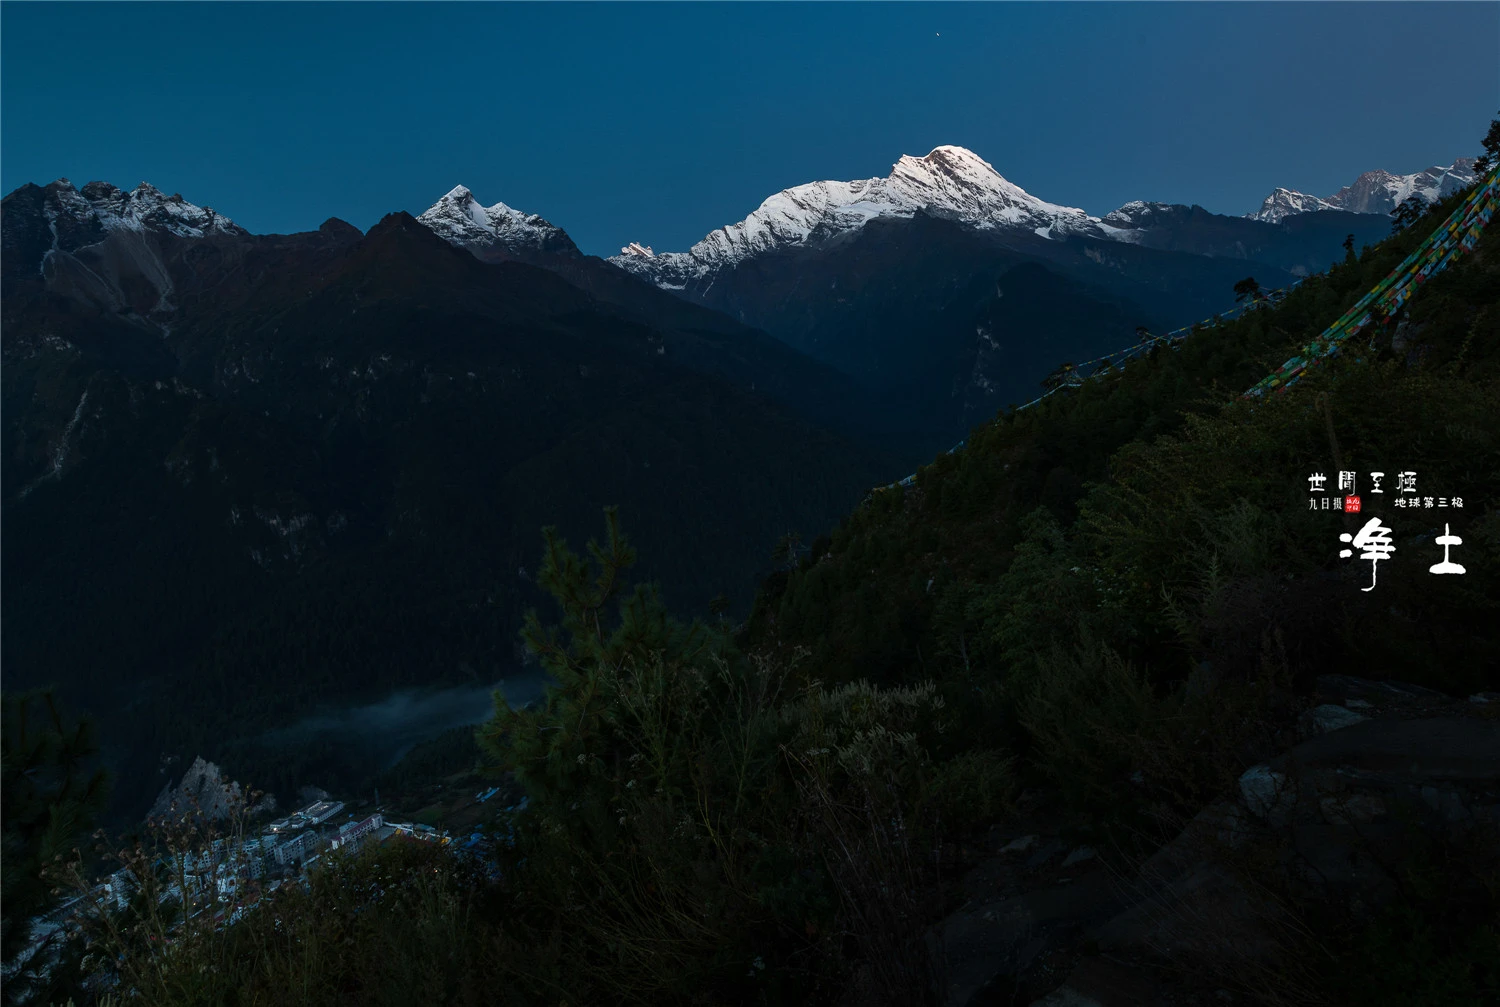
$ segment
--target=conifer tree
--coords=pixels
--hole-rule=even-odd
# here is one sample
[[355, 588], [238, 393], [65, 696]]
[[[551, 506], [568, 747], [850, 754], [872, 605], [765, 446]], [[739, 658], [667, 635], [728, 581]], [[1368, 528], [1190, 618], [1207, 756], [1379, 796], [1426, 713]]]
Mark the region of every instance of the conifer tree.
[[627, 593], [623, 577], [637, 557], [621, 532], [616, 508], [607, 508], [605, 542], [589, 541], [592, 570], [549, 526], [543, 532], [546, 548], [536, 582], [553, 597], [562, 612], [559, 625], [545, 627], [535, 609], [526, 614], [522, 640], [556, 684], [548, 687], [539, 705], [513, 710], [497, 691], [494, 716], [476, 733], [481, 749], [493, 759], [492, 771], [512, 771], [535, 805], [575, 803], [582, 812], [599, 812], [603, 806], [600, 769], [612, 766], [622, 750], [622, 738], [633, 726], [621, 721], [618, 697], [651, 668], [668, 676], [675, 669], [709, 658], [724, 641], [698, 622], [686, 625], [669, 616], [654, 585], [638, 585]]
[[800, 554], [806, 551], [802, 544], [800, 536], [796, 531], [789, 531], [779, 539], [772, 553], [772, 560], [779, 566], [789, 570], [796, 568]]
[[1237, 282], [1233, 289], [1237, 302], [1244, 302], [1247, 298], [1253, 301], [1261, 300], [1264, 295], [1258, 281], [1252, 276]]
[[1500, 117], [1491, 122], [1488, 132], [1482, 141], [1482, 145], [1485, 152], [1475, 163], [1475, 174], [1481, 181], [1489, 170], [1500, 162]]
[[1399, 232], [1414, 223], [1427, 212], [1427, 203], [1421, 196], [1413, 194], [1401, 202], [1391, 213], [1393, 219], [1392, 233]]

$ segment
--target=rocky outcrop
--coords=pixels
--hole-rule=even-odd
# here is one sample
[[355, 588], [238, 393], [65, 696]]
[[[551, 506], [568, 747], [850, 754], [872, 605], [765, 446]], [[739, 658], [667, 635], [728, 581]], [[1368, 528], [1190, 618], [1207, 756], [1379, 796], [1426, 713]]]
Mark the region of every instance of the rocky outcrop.
[[1311, 904], [1378, 908], [1394, 897], [1400, 866], [1415, 848], [1434, 842], [1486, 846], [1486, 837], [1500, 836], [1500, 725], [1486, 694], [1459, 700], [1415, 686], [1330, 676], [1318, 681], [1323, 704], [1310, 707], [1299, 720], [1300, 744], [1242, 774], [1237, 793], [1201, 810], [1174, 839], [1140, 863], [1106, 863], [1040, 831], [1015, 838], [997, 837], [994, 855], [972, 871], [963, 884], [971, 900], [933, 931], [946, 957], [948, 1005], [1030, 1002], [1035, 1007], [1102, 1007], [1181, 1002], [1183, 975], [1192, 976], [1211, 998], [1219, 985], [1225, 1001], [1262, 973], [1291, 988], [1303, 980], [1283, 967], [1308, 935], [1292, 906]]
[[181, 816], [192, 816], [209, 821], [220, 821], [228, 819], [237, 814], [253, 814], [272, 811], [275, 807], [274, 796], [267, 795], [251, 808], [246, 807], [248, 796], [237, 782], [224, 780], [218, 766], [198, 756], [175, 787], [169, 784], [158, 796], [146, 818], [147, 822]]

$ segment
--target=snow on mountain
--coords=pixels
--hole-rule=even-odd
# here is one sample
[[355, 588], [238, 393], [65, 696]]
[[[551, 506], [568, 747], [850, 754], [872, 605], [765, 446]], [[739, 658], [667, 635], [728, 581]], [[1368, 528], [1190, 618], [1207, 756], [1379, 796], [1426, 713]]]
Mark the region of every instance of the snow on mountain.
[[1138, 227], [1149, 223], [1149, 218], [1171, 209], [1172, 204], [1142, 201], [1131, 201], [1101, 218], [1104, 222], [1119, 227]]
[[52, 291], [94, 304], [106, 311], [154, 322], [166, 329], [165, 316], [175, 312], [173, 272], [182, 239], [245, 238], [248, 232], [212, 209], [189, 203], [177, 194], [169, 196], [145, 181], [129, 192], [99, 180], [78, 188], [64, 177], [44, 186], [24, 185], [5, 197], [5, 269], [8, 275], [38, 274]]
[[1331, 209], [1357, 213], [1388, 214], [1405, 199], [1417, 194], [1430, 204], [1473, 182], [1475, 158], [1458, 158], [1450, 167], [1434, 166], [1417, 173], [1397, 175], [1381, 170], [1362, 173], [1354, 183], [1324, 199], [1284, 188], [1277, 188], [1263, 203], [1261, 209], [1246, 217], [1273, 223], [1295, 214]]
[[211, 234], [244, 235], [249, 233], [214, 210], [187, 202], [179, 194], [168, 196], [145, 181], [129, 192], [108, 183], [97, 181], [88, 183], [79, 191], [65, 177], [47, 187], [51, 197], [44, 210], [55, 234], [60, 218], [69, 218], [62, 222], [71, 229], [96, 227], [103, 231], [165, 232], [181, 237], [201, 238]]
[[566, 233], [538, 215], [525, 213], [498, 202], [488, 207], [482, 206], [466, 186], [460, 185], [451, 190], [416, 219], [452, 244], [480, 253], [522, 254], [541, 252], [576, 256], [581, 254]]
[[1261, 209], [1255, 213], [1247, 214], [1248, 218], [1270, 223], [1278, 222], [1286, 217], [1298, 214], [1326, 210], [1335, 210], [1340, 208], [1327, 200], [1285, 188], [1278, 187], [1263, 202]]
[[1047, 239], [1074, 233], [1104, 236], [1109, 231], [1082, 210], [1044, 202], [1002, 177], [990, 164], [965, 147], [939, 146], [924, 157], [902, 156], [888, 177], [849, 181], [817, 181], [786, 189], [768, 198], [744, 220], [712, 232], [686, 252], [656, 253], [634, 242], [608, 261], [668, 288], [681, 288], [685, 283], [764, 252], [800, 246], [815, 246], [855, 231], [876, 217], [910, 217], [918, 211], [953, 218], [980, 229], [1004, 228], [1031, 231]]
[[1181, 208], [1172, 204], [1143, 201], [1132, 201], [1105, 215], [1100, 221], [1100, 226], [1111, 239], [1131, 243], [1140, 241], [1142, 230], [1165, 222], [1167, 217]]

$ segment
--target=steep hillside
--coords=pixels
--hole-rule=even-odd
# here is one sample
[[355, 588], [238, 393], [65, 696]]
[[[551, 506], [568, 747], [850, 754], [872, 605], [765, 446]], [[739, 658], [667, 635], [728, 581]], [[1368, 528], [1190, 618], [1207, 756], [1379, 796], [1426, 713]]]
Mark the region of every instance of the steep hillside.
[[[498, 987], [520, 1003], [936, 1004], [1131, 1002], [1486, 1003], [1500, 987], [1494, 960], [1497, 694], [1500, 501], [1500, 259], [1494, 231], [1419, 288], [1407, 311], [1278, 395], [1249, 402], [1243, 390], [1390, 273], [1452, 202], [1424, 221], [1268, 306], [981, 428], [966, 447], [922, 470], [910, 491], [878, 491], [804, 558], [766, 581], [752, 620], [738, 632], [672, 619], [653, 592], [628, 588], [632, 552], [615, 520], [587, 561], [554, 537], [536, 577], [553, 599], [523, 634], [558, 683], [533, 708], [500, 708], [475, 737], [497, 778], [524, 791], [526, 803], [491, 815], [495, 849], [456, 857], [389, 846], [330, 860], [302, 886], [285, 886], [227, 929], [200, 922], [171, 956], [102, 936], [121, 977], [173, 1005], [231, 996], [408, 999], [424, 987], [480, 1003]], [[1395, 551], [1382, 561], [1338, 552], [1374, 516], [1387, 522]], [[1354, 472], [1365, 505], [1358, 514], [1306, 505], [1333, 491], [1339, 471]], [[1445, 556], [1467, 572], [1444, 577]]]
[[[1494, 503], [1500, 467], [1487, 425], [1500, 346], [1494, 228], [1485, 233], [1477, 253], [1430, 282], [1406, 316], [1359, 338], [1360, 358], [1263, 407], [1240, 403], [1236, 396], [1283, 361], [1398, 263], [1455, 203], [1451, 196], [1419, 225], [1304, 283], [1278, 305], [1192, 337], [1177, 352], [1156, 351], [1118, 373], [977, 430], [966, 448], [921, 470], [912, 491], [880, 492], [813, 549], [799, 570], [772, 579], [761, 594], [749, 639], [812, 647], [820, 676], [902, 681], [973, 662], [980, 638], [993, 640], [998, 625], [983, 613], [1016, 603], [1007, 572], [1019, 555], [1031, 558], [1026, 589], [1109, 613], [1108, 590], [1126, 591], [1134, 621], [1124, 636], [1097, 631], [1123, 654], [1169, 679], [1184, 676], [1201, 660], [1231, 661], [1212, 644], [1178, 639], [1161, 593], [1198, 598], [1204, 587], [1193, 579], [1216, 550], [1227, 564], [1232, 522], [1244, 519], [1278, 542], [1279, 559], [1260, 557], [1286, 585], [1267, 594], [1247, 581], [1217, 586], [1284, 631], [1287, 646], [1307, 648], [1295, 667], [1312, 667], [1315, 653], [1454, 688], [1475, 688], [1495, 672], [1500, 653], [1473, 632], [1489, 610]], [[1477, 548], [1467, 578], [1427, 585], [1414, 557], [1378, 605], [1351, 583], [1361, 571], [1337, 559], [1338, 516], [1307, 513], [1308, 474], [1343, 470], [1418, 471], [1433, 497], [1461, 495], [1464, 509], [1395, 516], [1399, 548], [1414, 555], [1447, 525]], [[1054, 638], [1033, 622], [1024, 637], [1044, 654]], [[1137, 540], [1144, 527], [1177, 529], [1183, 539]], [[1076, 633], [1071, 614], [1058, 613], [1061, 646]], [[1315, 626], [1367, 626], [1322, 635]], [[1100, 570], [1101, 581], [1066, 572]], [[1254, 514], [1235, 517], [1239, 500]], [[1246, 643], [1258, 652], [1260, 629]]]

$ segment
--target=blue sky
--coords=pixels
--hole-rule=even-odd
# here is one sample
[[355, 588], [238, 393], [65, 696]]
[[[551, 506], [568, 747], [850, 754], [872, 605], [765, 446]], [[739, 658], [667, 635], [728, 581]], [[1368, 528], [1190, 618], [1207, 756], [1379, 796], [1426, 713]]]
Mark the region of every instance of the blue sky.
[[1200, 204], [1222, 213], [1248, 213], [1277, 184], [1325, 196], [1372, 167], [1407, 172], [1480, 152], [1479, 140], [1500, 105], [1500, 4], [1089, 4], [271, 4], [4, 4], [0, 9], [0, 189], [63, 177], [132, 186], [142, 179], [224, 213], [255, 232], [306, 230], [335, 215], [365, 229], [390, 210], [422, 211], [456, 183], [562, 225], [586, 252], [609, 255], [630, 239], [674, 250], [744, 216], [775, 190], [814, 179], [884, 176], [898, 156], [949, 143], [970, 147], [1035, 196], [1101, 213], [1135, 198]]

